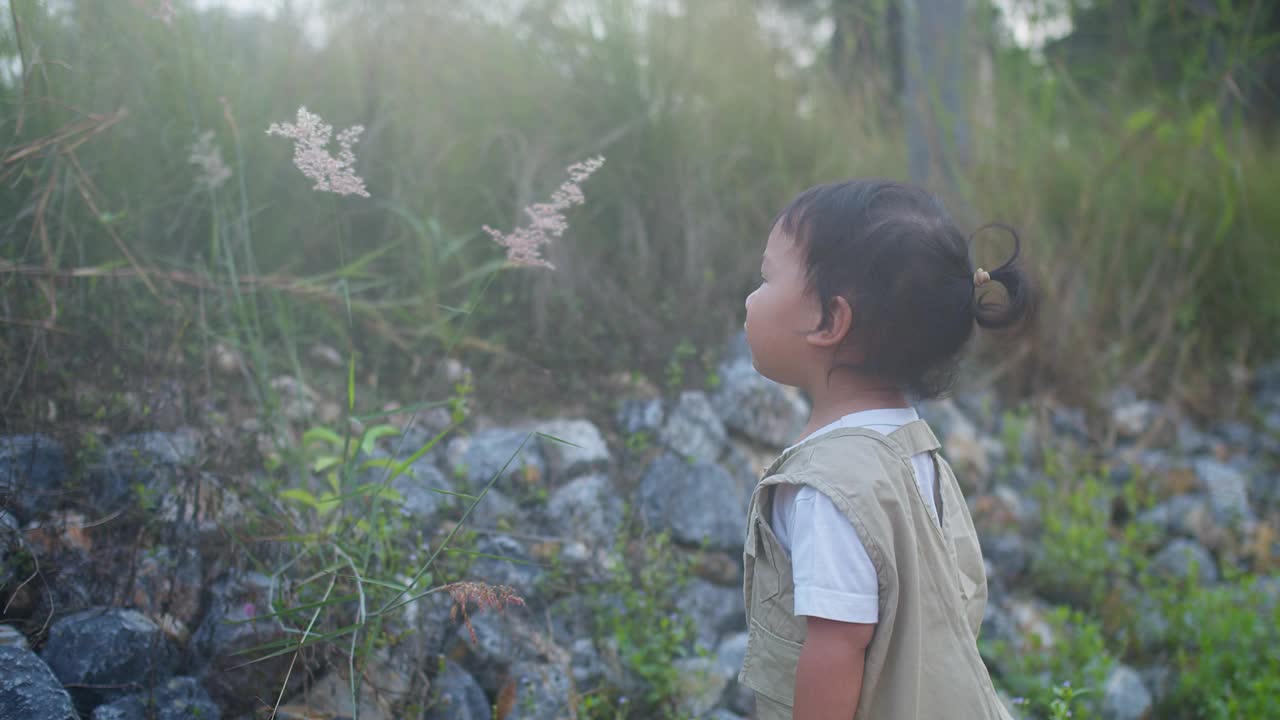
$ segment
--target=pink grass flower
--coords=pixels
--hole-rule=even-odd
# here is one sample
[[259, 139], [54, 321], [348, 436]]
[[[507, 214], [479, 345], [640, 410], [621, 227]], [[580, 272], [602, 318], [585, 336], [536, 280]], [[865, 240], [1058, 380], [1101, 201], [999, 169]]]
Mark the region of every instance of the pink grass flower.
[[354, 173], [355, 156], [351, 149], [365, 129], [357, 124], [337, 134], [338, 152], [336, 157], [330, 154], [328, 147], [333, 136], [333, 127], [322, 120], [318, 115], [308, 112], [305, 107], [299, 107], [295, 124], [274, 123], [266, 130], [267, 134], [290, 138], [294, 143], [294, 164], [305, 176], [316, 183], [313, 189], [343, 195], [356, 195], [369, 198], [363, 179]]
[[455, 621], [461, 616], [470, 634], [473, 643], [477, 642], [477, 637], [467, 609], [468, 604], [475, 604], [478, 612], [488, 609], [504, 610], [511, 605], [523, 606], [525, 602], [512, 587], [501, 585], [490, 585], [482, 582], [462, 581], [446, 585], [443, 589], [447, 590], [455, 603], [450, 612], [451, 619]]
[[197, 185], [210, 190], [216, 189], [232, 176], [232, 171], [226, 166], [219, 147], [214, 140], [214, 133], [209, 130], [200, 135], [190, 151], [189, 162], [198, 167], [200, 171], [196, 179]]
[[552, 194], [550, 202], [533, 204], [523, 209], [530, 221], [527, 225], [515, 229], [508, 233], [503, 233], [486, 225], [482, 228], [495, 242], [506, 248], [508, 261], [519, 266], [555, 269], [553, 265], [542, 256], [542, 248], [556, 238], [561, 237], [568, 227], [564, 212], [571, 207], [584, 204], [585, 198], [580, 185], [604, 164], [604, 158], [598, 156], [567, 167], [569, 178]]

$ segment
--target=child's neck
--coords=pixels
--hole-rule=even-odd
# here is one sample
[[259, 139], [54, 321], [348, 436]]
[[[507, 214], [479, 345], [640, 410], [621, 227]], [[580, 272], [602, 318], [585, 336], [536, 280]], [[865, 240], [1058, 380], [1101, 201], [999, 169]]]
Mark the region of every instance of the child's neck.
[[905, 393], [900, 389], [881, 380], [851, 373], [838, 372], [831, 375], [828, 381], [825, 377], [818, 387], [808, 388], [813, 405], [809, 420], [800, 437], [805, 438], [814, 432], [849, 414], [862, 411], [889, 408], [905, 408], [909, 406]]

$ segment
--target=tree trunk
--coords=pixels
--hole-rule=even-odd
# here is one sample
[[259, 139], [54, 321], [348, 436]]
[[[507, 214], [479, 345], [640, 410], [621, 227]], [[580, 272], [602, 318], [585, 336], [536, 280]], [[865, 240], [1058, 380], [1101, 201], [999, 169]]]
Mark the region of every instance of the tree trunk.
[[965, 99], [969, 85], [969, 24], [967, 0], [900, 0], [903, 58], [903, 100], [906, 117], [909, 166], [912, 181], [931, 188], [948, 197], [958, 197], [960, 169], [968, 162], [969, 129]]

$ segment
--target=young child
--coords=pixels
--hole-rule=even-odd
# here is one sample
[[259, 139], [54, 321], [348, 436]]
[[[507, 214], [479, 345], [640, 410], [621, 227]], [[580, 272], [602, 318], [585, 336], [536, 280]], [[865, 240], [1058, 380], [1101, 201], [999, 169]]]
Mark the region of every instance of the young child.
[[[988, 593], [981, 551], [964, 498], [930, 428], [908, 403], [908, 395], [924, 400], [944, 392], [975, 322], [985, 328], [1010, 328], [1032, 313], [1029, 279], [1017, 263], [1018, 241], [1010, 260], [991, 272], [971, 267], [969, 243], [936, 199], [917, 187], [881, 180], [857, 180], [813, 187], [797, 196], [776, 218], [763, 256], [761, 285], [746, 299], [746, 335], [757, 371], [776, 382], [805, 390], [814, 405], [801, 439], [770, 466], [752, 496], [744, 558], [749, 641], [740, 681], [756, 693], [758, 719], [961, 720], [1008, 719], [975, 645]], [[991, 303], [978, 288], [996, 282], [1006, 290], [1003, 303]]]

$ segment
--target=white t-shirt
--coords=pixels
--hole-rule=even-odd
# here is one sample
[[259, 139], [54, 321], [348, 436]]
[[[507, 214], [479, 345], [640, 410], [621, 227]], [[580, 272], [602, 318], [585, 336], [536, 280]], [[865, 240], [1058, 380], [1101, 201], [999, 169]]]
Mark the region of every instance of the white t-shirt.
[[[808, 485], [780, 485], [775, 487], [770, 526], [793, 562], [794, 615], [819, 617], [843, 622], [874, 623], [878, 622], [878, 586], [876, 573], [865, 547], [853, 527], [826, 495]], [[840, 428], [862, 427], [886, 434], [919, 418], [914, 408], [890, 408], [851, 413], [813, 433], [806, 440]], [[921, 494], [934, 519], [938, 523], [936, 469], [928, 452], [914, 455], [911, 459]], [[856, 476], [857, 468], [849, 468]]]

